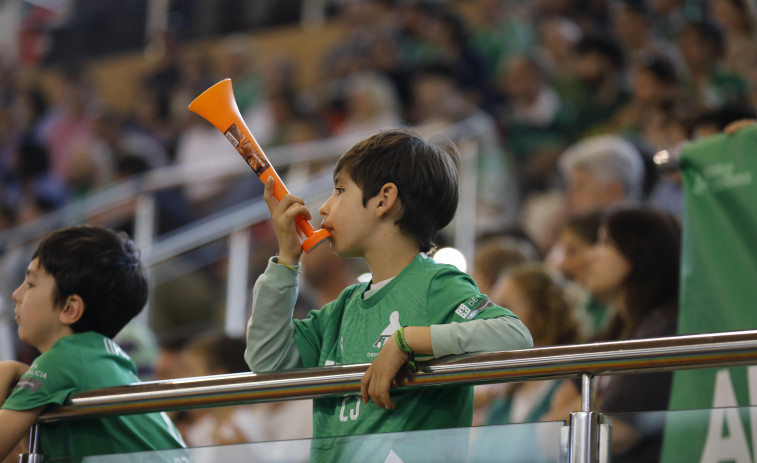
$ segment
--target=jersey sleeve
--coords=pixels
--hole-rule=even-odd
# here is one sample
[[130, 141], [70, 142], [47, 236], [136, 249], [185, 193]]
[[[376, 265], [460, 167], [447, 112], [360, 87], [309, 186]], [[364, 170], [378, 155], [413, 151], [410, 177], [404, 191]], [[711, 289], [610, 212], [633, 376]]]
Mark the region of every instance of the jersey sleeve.
[[473, 279], [468, 275], [449, 265], [443, 265], [441, 269], [435, 274], [429, 285], [427, 298], [428, 302], [429, 318], [435, 324], [457, 322], [464, 322], [475, 319], [495, 318], [502, 316], [516, 317], [512, 312], [493, 303], [488, 297], [480, 292]]
[[472, 278], [451, 268], [447, 268], [439, 272], [431, 282], [429, 290], [429, 309], [438, 313], [435, 318], [441, 319], [431, 325], [431, 340], [435, 357], [476, 352], [491, 352], [532, 347], [533, 343], [530, 333], [523, 323], [509, 310], [495, 304], [485, 295], [480, 293]]
[[293, 339], [301, 355], [303, 366], [307, 368], [319, 366], [319, 362], [321, 351], [323, 344], [323, 335], [324, 319], [328, 319], [329, 307], [333, 302], [320, 309], [311, 311], [305, 319], [293, 321], [294, 330]]
[[296, 368], [302, 366], [302, 359], [293, 338], [294, 329], [292, 325], [292, 317], [298, 289], [298, 267], [294, 270], [277, 262], [275, 257], [270, 259], [266, 270], [257, 280], [253, 288], [252, 301], [252, 314], [247, 325], [247, 345], [244, 356], [247, 363], [253, 372], [273, 371]]
[[21, 411], [47, 405], [63, 405], [69, 397], [81, 389], [76, 377], [81, 373], [80, 368], [75, 367], [75, 363], [82, 363], [75, 356], [81, 355], [75, 350], [71, 349], [52, 349], [37, 358], [26, 372], [20, 379], [11, 394], [3, 404], [2, 408], [10, 410]]

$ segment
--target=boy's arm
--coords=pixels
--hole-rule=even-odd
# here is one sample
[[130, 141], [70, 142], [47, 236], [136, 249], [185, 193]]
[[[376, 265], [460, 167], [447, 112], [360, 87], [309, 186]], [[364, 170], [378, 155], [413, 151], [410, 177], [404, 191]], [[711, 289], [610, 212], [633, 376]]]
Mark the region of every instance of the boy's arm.
[[265, 272], [258, 278], [253, 289], [252, 303], [253, 309], [247, 328], [247, 347], [245, 351], [245, 360], [253, 372], [271, 371], [301, 367], [303, 362], [294, 340], [294, 329], [292, 325], [292, 317], [297, 291], [299, 266], [291, 267], [277, 263], [277, 258], [271, 258]]
[[3, 431], [0, 434], [0, 460], [4, 460], [13, 450], [30, 430], [39, 415], [43, 412], [44, 405], [30, 410], [18, 411], [0, 409], [0, 427]]
[[[407, 344], [414, 353], [432, 355], [436, 357], [473, 352], [489, 352], [533, 347], [531, 336], [524, 324], [517, 317], [503, 316], [498, 318], [474, 320], [464, 323], [454, 323], [443, 325], [433, 325], [429, 327], [405, 327], [403, 331]], [[371, 399], [383, 409], [394, 409], [394, 404], [389, 397], [389, 389], [400, 368], [408, 360], [408, 355], [400, 350], [394, 334], [385, 344], [361, 380], [361, 395], [364, 403]]]
[[[45, 406], [40, 406], [29, 410], [19, 411], [0, 409], [0, 445], [0, 461], [4, 462], [17, 460], [11, 453], [19, 450], [20, 443], [29, 432], [37, 418], [42, 412]], [[14, 386], [29, 368], [26, 364], [14, 361], [1, 361], [0, 366], [0, 406], [4, 403]]]
[[434, 357], [440, 357], [476, 352], [493, 352], [520, 349], [534, 347], [531, 335], [527, 328], [518, 318], [510, 316], [501, 316], [496, 318], [486, 319], [477, 319], [462, 323], [453, 322], [449, 324], [431, 326], [430, 334]]
[[24, 373], [28, 370], [29, 366], [23, 363], [14, 361], [0, 361], [0, 406], [4, 402], [10, 392], [10, 389], [15, 386], [15, 385]]
[[273, 178], [269, 178], [265, 185], [264, 198], [271, 214], [272, 221], [279, 245], [279, 257], [271, 260], [264, 274], [259, 277], [253, 289], [252, 314], [248, 322], [247, 335], [247, 348], [245, 352], [245, 360], [252, 371], [257, 372], [293, 368], [303, 365], [293, 338], [292, 315], [297, 293], [297, 277], [302, 250], [295, 224], [295, 216], [302, 215], [309, 219], [310, 214], [302, 199], [291, 195], [285, 195], [279, 203], [273, 196]]
[[[390, 338], [386, 340], [378, 355], [366, 371], [361, 380], [361, 396], [364, 403], [371, 399], [380, 407], [386, 409], [394, 409], [395, 405], [389, 398], [389, 389], [399, 370], [408, 359], [408, 354], [400, 350], [395, 333]], [[408, 345], [414, 353], [423, 354], [433, 354], [430, 327], [408, 327], [404, 328], [403, 332]]]

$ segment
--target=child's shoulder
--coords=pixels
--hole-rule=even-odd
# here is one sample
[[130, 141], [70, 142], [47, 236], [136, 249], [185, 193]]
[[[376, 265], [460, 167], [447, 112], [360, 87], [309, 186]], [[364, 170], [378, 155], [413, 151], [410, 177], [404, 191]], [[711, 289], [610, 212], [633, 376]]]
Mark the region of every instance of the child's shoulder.
[[405, 291], [420, 292], [424, 294], [456, 294], [462, 292], [466, 294], [478, 292], [476, 285], [470, 276], [453, 265], [438, 263], [425, 254], [419, 254], [398, 276], [389, 286], [395, 289], [400, 286]]
[[433, 279], [435, 278], [452, 279], [471, 280], [470, 276], [453, 265], [444, 263], [440, 263], [436, 261], [431, 257], [424, 253], [420, 253], [406, 269], [409, 274], [423, 276]]
[[98, 362], [103, 359], [107, 359], [113, 357], [123, 357], [128, 359], [128, 355], [111, 339], [99, 333], [88, 331], [90, 332], [77, 333], [61, 338], [55, 342], [49, 350], [39, 356], [36, 361], [40, 361], [53, 366], [57, 365], [86, 364], [92, 362]]
[[39, 364], [53, 369], [66, 368], [73, 362], [81, 363], [82, 352], [93, 348], [99, 339], [104, 337], [100, 335], [93, 336], [88, 333], [82, 334], [75, 334], [63, 337], [58, 340], [45, 352], [35, 359], [34, 364]]

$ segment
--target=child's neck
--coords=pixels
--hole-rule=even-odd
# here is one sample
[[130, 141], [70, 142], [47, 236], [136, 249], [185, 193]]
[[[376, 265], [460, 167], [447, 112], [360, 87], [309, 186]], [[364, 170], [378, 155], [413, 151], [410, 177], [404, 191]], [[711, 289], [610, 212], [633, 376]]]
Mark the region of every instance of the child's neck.
[[398, 239], [387, 243], [387, 246], [377, 246], [376, 249], [366, 252], [365, 257], [371, 272], [373, 282], [380, 282], [396, 276], [406, 267], [410, 264], [420, 251], [417, 244], [414, 240]]
[[42, 353], [48, 351], [59, 339], [76, 333], [68, 327], [62, 327], [54, 333], [46, 340], [44, 344], [33, 346], [36, 348]]

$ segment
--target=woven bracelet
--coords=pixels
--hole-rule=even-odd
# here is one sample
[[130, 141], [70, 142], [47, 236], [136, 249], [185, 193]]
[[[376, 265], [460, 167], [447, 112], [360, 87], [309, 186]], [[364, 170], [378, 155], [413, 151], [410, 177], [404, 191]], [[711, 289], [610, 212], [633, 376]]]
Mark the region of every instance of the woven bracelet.
[[401, 351], [407, 354], [408, 358], [407, 363], [409, 367], [411, 372], [414, 373], [417, 371], [417, 367], [415, 363], [414, 353], [406, 341], [404, 334], [404, 326], [395, 331], [395, 337], [397, 344]]

